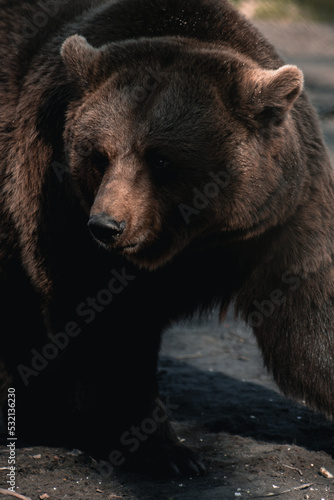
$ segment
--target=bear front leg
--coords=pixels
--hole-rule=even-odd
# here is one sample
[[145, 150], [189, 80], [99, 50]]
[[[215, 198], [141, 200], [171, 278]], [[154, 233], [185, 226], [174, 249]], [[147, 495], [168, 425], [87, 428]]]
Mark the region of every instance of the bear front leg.
[[[184, 476], [193, 476], [204, 475], [206, 471], [204, 464], [196, 454], [180, 443], [170, 423], [169, 415], [177, 408], [169, 397], [164, 405], [158, 395], [155, 380], [155, 373], [148, 373], [143, 366], [139, 367], [131, 363], [131, 368], [137, 373], [136, 379], [119, 377], [114, 379], [109, 378], [111, 385], [119, 384], [118, 388], [104, 388], [104, 396], [95, 389], [101, 384], [97, 381], [88, 393], [87, 402], [91, 409], [91, 416], [84, 422], [79, 414], [77, 421], [81, 421], [80, 426], [82, 426], [80, 440], [82, 447], [93, 456], [106, 460], [115, 468], [121, 467], [125, 469], [146, 474], [155, 477]], [[103, 411], [94, 409], [94, 402], [101, 401], [107, 394], [107, 398], [103, 404]], [[102, 438], [96, 440], [96, 434], [92, 430], [95, 426], [99, 428], [99, 434]]]
[[[157, 368], [162, 328], [160, 315], [152, 315], [151, 309], [146, 304], [140, 303], [136, 294], [135, 301], [131, 302], [131, 295], [125, 303], [119, 301], [117, 310], [111, 309], [102, 314], [92, 323], [99, 333], [93, 346], [89, 340], [91, 336], [83, 337], [83, 348], [80, 352], [86, 352], [87, 363], [82, 363], [82, 369], [85, 373], [88, 398], [87, 404], [91, 407], [92, 419], [103, 432], [105, 437], [102, 441], [96, 443], [94, 432], [89, 438], [93, 453], [96, 446], [98, 454], [108, 460], [113, 467], [120, 467], [159, 477], [165, 477], [179, 475], [201, 475], [205, 473], [205, 466], [195, 454], [180, 443], [171, 426], [169, 416], [176, 410], [171, 394], [163, 405], [159, 397], [157, 379]], [[101, 401], [104, 413], [100, 412], [97, 420], [96, 401]], [[91, 367], [87, 375], [87, 366]]]
[[332, 268], [307, 275], [289, 272], [282, 273], [280, 281], [276, 281], [276, 285], [259, 296], [253, 292], [252, 301], [244, 312], [244, 317], [253, 328], [263, 355], [266, 367], [271, 371], [277, 384], [286, 396], [305, 401], [308, 406], [330, 417], [334, 417], [334, 308], [333, 275]]
[[[141, 318], [141, 312], [137, 310], [137, 315], [120, 314], [121, 305], [117, 312], [122, 321], [115, 318], [115, 311], [101, 313], [91, 324], [92, 328], [81, 332], [66, 349], [58, 367], [59, 372], [55, 377], [55, 386], [60, 378], [64, 381], [60, 404], [63, 408], [64, 431], [69, 434], [68, 438], [72, 446], [86, 451], [96, 458], [109, 461], [113, 467], [120, 467], [158, 477], [165, 477], [179, 475], [201, 475], [205, 473], [205, 468], [202, 462], [192, 451], [181, 445], [169, 422], [169, 414], [175, 410], [171, 395], [164, 406], [159, 397], [156, 378], [161, 329], [152, 320], [152, 325], [145, 324], [148, 316]], [[65, 391], [69, 393], [65, 399]]]
[[159, 396], [156, 378], [156, 369], [158, 350], [154, 346], [154, 341], [152, 336], [148, 343], [138, 342], [133, 339], [131, 343], [131, 349], [118, 349], [118, 361], [114, 360], [113, 366], [107, 363], [103, 366], [108, 366], [108, 379], [111, 386], [106, 405], [111, 400], [112, 406], [108, 406], [104, 426], [106, 438], [104, 450], [97, 450], [99, 455], [103, 454], [113, 467], [119, 467], [157, 477], [182, 476], [192, 476], [206, 474], [205, 466], [197, 455], [181, 444], [172, 427], [169, 419], [178, 406], [174, 404], [172, 396], [163, 404]]

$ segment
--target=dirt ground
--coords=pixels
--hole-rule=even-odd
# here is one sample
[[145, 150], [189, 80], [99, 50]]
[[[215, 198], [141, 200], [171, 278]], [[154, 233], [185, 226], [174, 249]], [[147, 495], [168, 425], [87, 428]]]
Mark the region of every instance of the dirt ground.
[[[134, 474], [114, 471], [77, 450], [36, 447], [16, 449], [16, 493], [35, 500], [47, 498], [53, 500], [69, 499], [86, 500], [128, 499], [135, 500], [222, 500], [280, 497], [284, 499], [334, 499], [334, 479], [321, 474], [322, 467], [334, 475], [334, 425], [304, 407], [283, 398], [265, 371], [253, 336], [243, 323], [234, 319], [231, 311], [223, 325], [218, 325], [215, 313], [208, 321], [179, 324], [165, 334], [159, 374], [162, 397], [173, 405], [172, 418], [180, 438], [203, 457], [208, 469], [208, 476], [165, 480], [154, 480]], [[315, 104], [321, 115], [325, 136], [334, 161], [334, 27], [312, 24], [259, 23], [260, 28], [276, 45], [288, 62], [297, 64], [304, 70], [307, 87]], [[8, 450], [4, 434], [0, 451], [0, 488], [7, 488]], [[15, 498], [0, 489], [0, 499]]]

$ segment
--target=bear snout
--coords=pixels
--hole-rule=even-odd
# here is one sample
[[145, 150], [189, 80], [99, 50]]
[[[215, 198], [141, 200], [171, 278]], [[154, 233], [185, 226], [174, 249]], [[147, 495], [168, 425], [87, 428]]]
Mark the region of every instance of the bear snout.
[[117, 221], [105, 213], [100, 213], [91, 216], [88, 222], [88, 227], [93, 237], [99, 242], [106, 244], [110, 244], [123, 233], [126, 225], [125, 221]]

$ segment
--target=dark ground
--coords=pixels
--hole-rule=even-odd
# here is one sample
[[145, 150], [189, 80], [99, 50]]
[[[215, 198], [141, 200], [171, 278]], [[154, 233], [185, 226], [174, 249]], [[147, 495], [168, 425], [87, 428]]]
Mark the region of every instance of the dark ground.
[[[334, 499], [334, 479], [323, 477], [319, 472], [322, 466], [334, 475], [334, 425], [299, 404], [289, 402], [279, 394], [270, 377], [266, 374], [253, 336], [243, 323], [234, 320], [231, 312], [223, 325], [218, 325], [214, 314], [208, 322], [177, 325], [165, 335], [160, 366], [160, 381], [163, 397], [175, 406], [172, 415], [179, 437], [190, 447], [201, 454], [207, 464], [208, 476], [200, 478], [184, 478], [159, 481], [132, 474], [112, 472], [79, 451], [38, 447], [17, 449], [16, 493], [29, 497], [33, 500], [48, 498], [52, 500], [70, 499], [87, 500], [99, 499], [166, 500], [223, 500], [278, 497], [284, 499]], [[326, 139], [334, 160], [334, 27], [315, 24], [261, 23], [260, 28], [275, 44], [288, 62], [297, 64], [305, 71], [306, 84], [314, 103], [321, 115]], [[3, 445], [0, 449], [0, 487], [5, 488], [8, 463], [8, 449]], [[0, 490], [0, 499], [12, 499]]]

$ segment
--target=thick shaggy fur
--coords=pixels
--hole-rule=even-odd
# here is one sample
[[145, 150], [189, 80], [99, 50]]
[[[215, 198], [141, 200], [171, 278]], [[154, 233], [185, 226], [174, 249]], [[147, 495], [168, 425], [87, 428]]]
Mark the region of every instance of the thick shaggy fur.
[[[285, 395], [303, 399], [312, 407], [333, 416], [334, 400], [333, 173], [315, 113], [304, 93], [302, 73], [295, 67], [285, 65], [273, 48], [226, 0], [138, 0], [49, 2], [1, 0], [0, 35], [0, 175], [1, 354], [10, 382], [17, 390], [17, 430], [24, 439], [78, 447], [145, 471], [161, 473], [204, 473], [204, 466], [190, 451], [179, 445], [171, 430], [158, 397], [156, 367], [161, 333], [172, 321], [219, 304], [222, 316], [233, 299], [238, 313], [252, 325], [266, 364]], [[128, 431], [145, 423], [152, 422], [138, 447], [128, 441]], [[107, 242], [105, 219], [114, 232]]]

